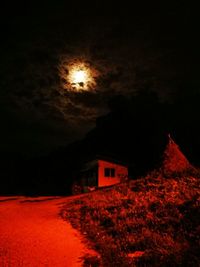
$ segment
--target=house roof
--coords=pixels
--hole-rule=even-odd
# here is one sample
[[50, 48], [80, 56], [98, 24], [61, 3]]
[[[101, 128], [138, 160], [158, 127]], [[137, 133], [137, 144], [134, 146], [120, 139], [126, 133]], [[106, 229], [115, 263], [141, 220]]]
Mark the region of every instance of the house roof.
[[91, 168], [96, 166], [98, 164], [98, 160], [101, 160], [117, 164], [127, 167], [128, 167], [128, 164], [117, 159], [113, 157], [108, 156], [100, 154], [97, 154], [92, 157], [88, 158], [83, 164], [82, 171], [85, 171]]
[[96, 159], [98, 160], [102, 160], [114, 163], [125, 166], [129, 165], [127, 163], [113, 156], [113, 157], [111, 156], [107, 156], [98, 154], [97, 156], [96, 154]]

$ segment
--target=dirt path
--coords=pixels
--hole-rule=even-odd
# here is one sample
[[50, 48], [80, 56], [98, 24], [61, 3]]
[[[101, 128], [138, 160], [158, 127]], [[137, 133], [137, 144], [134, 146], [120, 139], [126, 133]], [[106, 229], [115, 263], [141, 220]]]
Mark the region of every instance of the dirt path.
[[72, 228], [70, 224], [62, 220], [58, 215], [60, 206], [68, 198], [51, 198], [47, 197], [39, 198], [26, 198], [22, 197], [7, 199], [0, 196], [0, 267], [7, 267], [70, 267], [81, 266], [80, 257], [89, 251], [81, 241], [81, 237], [79, 233]]

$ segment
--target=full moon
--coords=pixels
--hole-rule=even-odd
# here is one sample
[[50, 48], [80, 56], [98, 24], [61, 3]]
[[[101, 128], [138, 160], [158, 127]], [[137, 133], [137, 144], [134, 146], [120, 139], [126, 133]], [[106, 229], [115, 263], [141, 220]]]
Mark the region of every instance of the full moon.
[[79, 84], [85, 85], [84, 84], [87, 80], [88, 79], [87, 75], [88, 76], [86, 71], [82, 70], [74, 70], [71, 75], [72, 82], [76, 84], [78, 83]]
[[92, 91], [96, 90], [97, 83], [96, 82], [97, 78], [99, 77], [100, 73], [93, 65], [85, 60], [72, 59], [72, 60], [68, 62], [64, 60], [59, 67], [60, 75], [63, 87], [64, 88], [69, 91], [72, 91], [80, 93], [83, 91]]
[[78, 91], [85, 91], [92, 90], [95, 86], [94, 72], [90, 67], [83, 63], [78, 62], [78, 63], [71, 65], [68, 69], [69, 71], [67, 79], [70, 86], [71, 90]]

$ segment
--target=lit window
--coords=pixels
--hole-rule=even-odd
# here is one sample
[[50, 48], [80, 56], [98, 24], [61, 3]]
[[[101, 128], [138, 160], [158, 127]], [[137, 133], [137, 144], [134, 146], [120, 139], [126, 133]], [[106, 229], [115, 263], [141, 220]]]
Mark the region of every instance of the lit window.
[[104, 176], [107, 177], [115, 177], [115, 169], [113, 168], [105, 168], [104, 171]]

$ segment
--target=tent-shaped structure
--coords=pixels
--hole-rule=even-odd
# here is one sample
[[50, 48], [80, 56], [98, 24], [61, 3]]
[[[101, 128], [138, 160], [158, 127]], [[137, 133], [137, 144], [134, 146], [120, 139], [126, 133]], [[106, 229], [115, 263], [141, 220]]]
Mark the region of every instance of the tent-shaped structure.
[[169, 134], [169, 141], [166, 148], [164, 152], [164, 155], [162, 167], [162, 171], [166, 174], [176, 173], [180, 173], [191, 170], [195, 170], [195, 169], [190, 163], [178, 146], [171, 137]]

